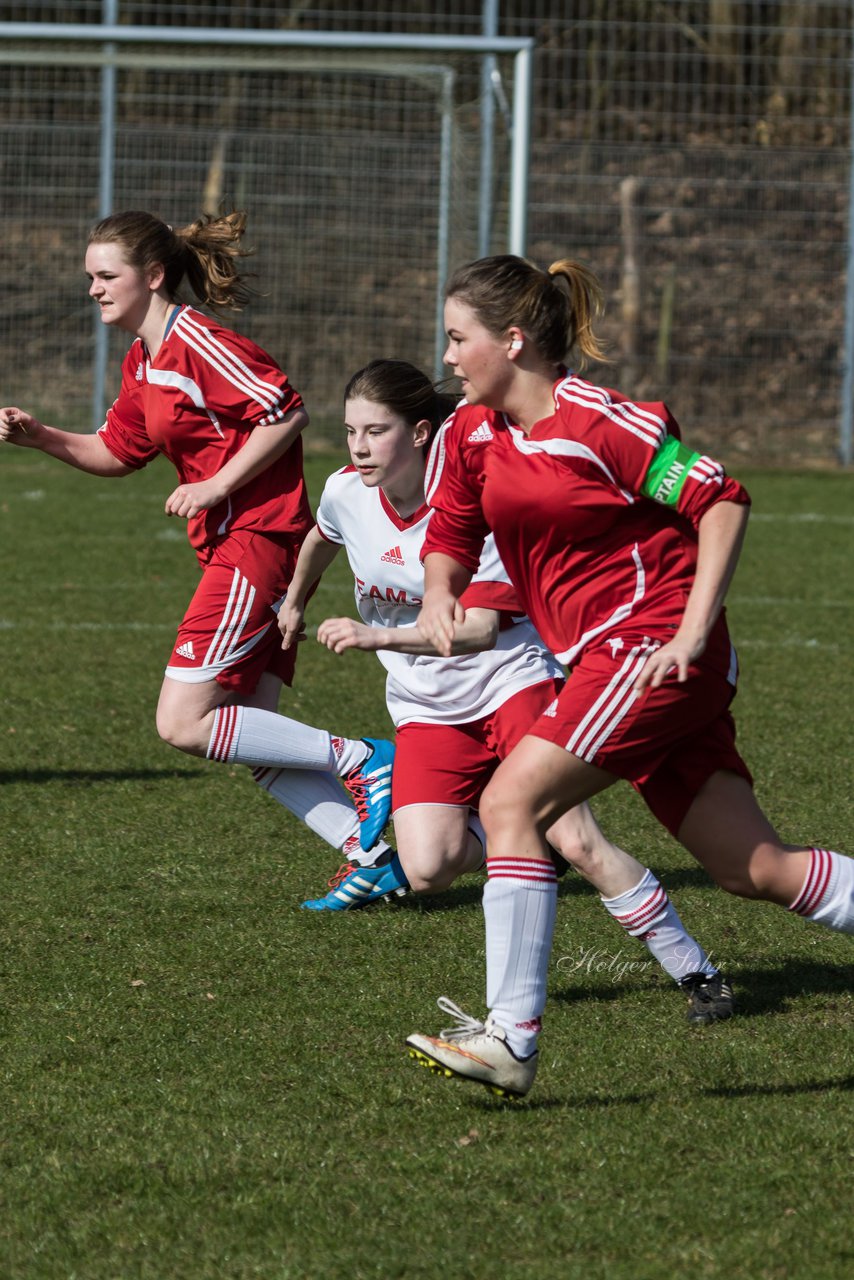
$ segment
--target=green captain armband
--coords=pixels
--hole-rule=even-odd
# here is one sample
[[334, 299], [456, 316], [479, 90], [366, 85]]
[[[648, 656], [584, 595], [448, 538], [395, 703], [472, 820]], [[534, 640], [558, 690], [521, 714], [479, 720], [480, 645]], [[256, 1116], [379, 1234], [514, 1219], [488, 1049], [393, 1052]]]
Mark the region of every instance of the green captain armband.
[[675, 437], [667, 436], [664, 443], [657, 451], [650, 466], [640, 491], [642, 495], [665, 505], [676, 507], [686, 477], [690, 469], [702, 455], [691, 450]]

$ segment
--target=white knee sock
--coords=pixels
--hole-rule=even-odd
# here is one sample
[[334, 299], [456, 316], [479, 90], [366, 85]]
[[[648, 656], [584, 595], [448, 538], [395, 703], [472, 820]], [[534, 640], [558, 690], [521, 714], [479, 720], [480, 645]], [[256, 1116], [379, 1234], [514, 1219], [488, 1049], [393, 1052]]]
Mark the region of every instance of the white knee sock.
[[495, 1021], [504, 1029], [509, 1045], [518, 1056], [525, 1057], [534, 1052], [546, 998], [547, 974], [556, 912], [557, 880], [553, 864], [539, 859], [487, 857], [488, 879], [482, 896], [486, 930], [487, 1004]]
[[665, 890], [651, 871], [647, 870], [638, 884], [631, 889], [611, 899], [601, 899], [605, 908], [629, 935], [641, 939], [655, 959], [674, 980], [679, 981], [690, 974], [701, 973], [709, 975], [717, 972], [702, 947], [686, 931]]
[[354, 766], [349, 762], [360, 763], [368, 753], [367, 745], [358, 740], [334, 739], [328, 732], [267, 710], [231, 704], [216, 708], [207, 757], [213, 760], [246, 765], [318, 770], [339, 774], [347, 771]]
[[810, 864], [800, 893], [788, 909], [811, 921], [845, 933], [854, 933], [854, 860], [836, 852], [817, 848], [812, 848]]
[[391, 852], [390, 847], [383, 839], [368, 853], [362, 852], [359, 840], [359, 822], [354, 806], [348, 795], [331, 775], [317, 771], [255, 768], [251, 771], [257, 783], [280, 804], [334, 848], [342, 851], [348, 860], [363, 866], [373, 866]]

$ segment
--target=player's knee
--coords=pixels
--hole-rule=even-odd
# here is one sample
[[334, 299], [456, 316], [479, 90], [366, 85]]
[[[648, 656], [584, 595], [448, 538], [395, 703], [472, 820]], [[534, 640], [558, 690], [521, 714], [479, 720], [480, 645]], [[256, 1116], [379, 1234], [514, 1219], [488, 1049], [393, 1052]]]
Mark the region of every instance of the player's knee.
[[185, 717], [180, 716], [160, 706], [156, 714], [156, 728], [161, 739], [169, 745], [179, 750], [193, 754], [205, 754], [199, 748], [196, 726], [187, 722]]
[[566, 862], [570, 863], [576, 871], [585, 876], [593, 877], [601, 867], [602, 858], [597, 855], [597, 851], [590, 842], [579, 833], [569, 836], [561, 832], [559, 836], [551, 829], [547, 834], [547, 841], [554, 848]]
[[416, 893], [434, 893], [443, 891], [450, 887], [461, 871], [462, 851], [452, 851], [443, 848], [417, 851], [411, 856], [401, 855], [401, 861], [412, 891]]
[[441, 868], [432, 870], [420, 870], [416, 872], [406, 873], [412, 891], [420, 894], [441, 892], [450, 887], [453, 882], [454, 876]]
[[513, 802], [505, 790], [490, 783], [485, 790], [479, 803], [479, 815], [489, 843], [506, 835], [512, 830], [523, 827], [527, 830], [534, 822], [533, 814], [529, 810], [524, 802]]
[[727, 868], [714, 876], [721, 888], [732, 894], [749, 899], [762, 900], [768, 899], [777, 900], [780, 895], [779, 886], [783, 864], [784, 850], [776, 846], [760, 845], [739, 866]]

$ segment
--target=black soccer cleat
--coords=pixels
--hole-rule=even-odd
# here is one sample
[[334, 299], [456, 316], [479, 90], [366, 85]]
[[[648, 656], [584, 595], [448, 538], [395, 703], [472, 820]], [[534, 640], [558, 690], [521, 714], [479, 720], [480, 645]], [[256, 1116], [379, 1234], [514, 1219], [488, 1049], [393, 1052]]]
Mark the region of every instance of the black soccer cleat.
[[695, 973], [687, 976], [680, 981], [679, 986], [688, 996], [687, 1020], [694, 1025], [704, 1025], [732, 1017], [735, 1011], [735, 999], [731, 985], [721, 973], [711, 974]]

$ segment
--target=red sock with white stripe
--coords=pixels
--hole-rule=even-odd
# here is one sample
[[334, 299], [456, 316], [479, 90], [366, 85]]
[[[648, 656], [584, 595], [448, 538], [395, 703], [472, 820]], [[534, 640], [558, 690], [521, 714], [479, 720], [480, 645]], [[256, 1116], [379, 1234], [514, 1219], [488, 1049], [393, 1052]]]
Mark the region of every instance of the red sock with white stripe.
[[229, 704], [215, 709], [213, 728], [207, 752], [207, 758], [223, 762], [249, 765], [317, 770], [340, 774], [353, 767], [365, 759], [370, 749], [361, 740], [335, 739], [329, 733], [277, 713], [252, 707]]
[[854, 933], [854, 860], [836, 852], [813, 847], [809, 866], [801, 891], [788, 909], [811, 921], [845, 933]]
[[506, 1033], [508, 1044], [517, 1056], [526, 1057], [535, 1051], [546, 997], [548, 967], [556, 912], [557, 878], [553, 863], [549, 860], [487, 856], [487, 881], [482, 895], [486, 932], [487, 1004], [494, 1019]]
[[602, 899], [603, 905], [628, 934], [643, 941], [654, 958], [676, 982], [695, 972], [711, 975], [717, 972], [704, 950], [687, 932], [662, 885], [650, 870], [646, 870], [641, 880], [631, 889], [611, 899]]

